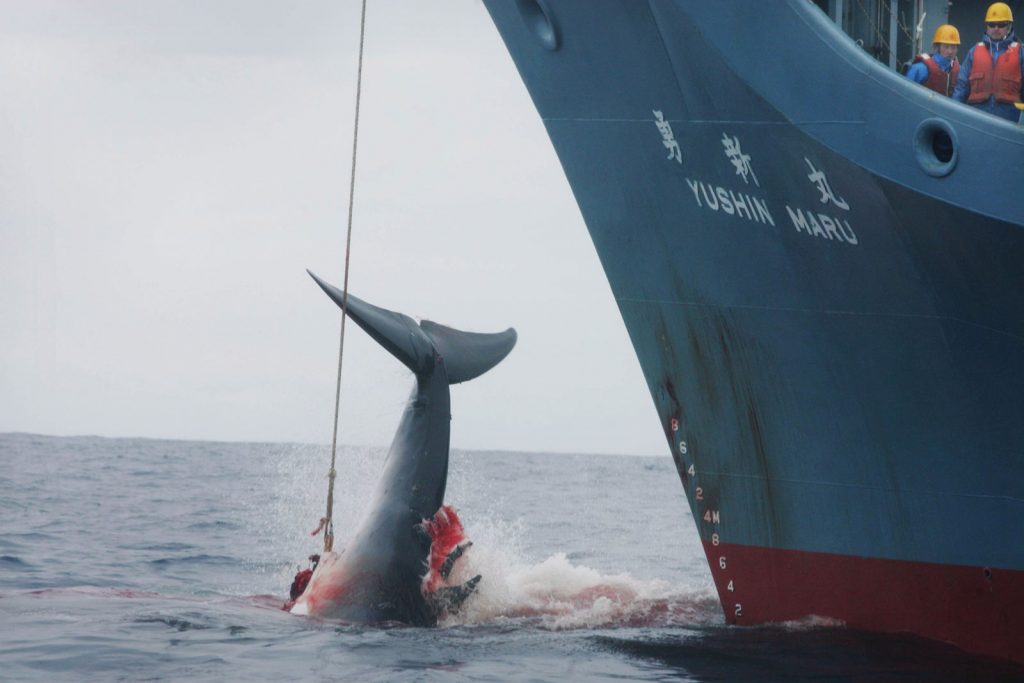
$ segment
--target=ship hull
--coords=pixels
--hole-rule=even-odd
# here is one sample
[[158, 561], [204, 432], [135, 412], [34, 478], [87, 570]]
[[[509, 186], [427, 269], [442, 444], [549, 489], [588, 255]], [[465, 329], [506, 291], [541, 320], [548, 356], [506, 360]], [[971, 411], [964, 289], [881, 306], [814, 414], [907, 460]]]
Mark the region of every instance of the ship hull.
[[799, 621], [810, 616], [826, 615], [851, 628], [891, 632], [906, 632], [941, 641], [953, 643], [967, 651], [1020, 661], [1020, 634], [1024, 624], [1018, 607], [1024, 602], [1024, 572], [963, 566], [723, 544], [716, 546], [707, 541], [704, 550], [717, 570], [712, 573], [730, 623], [753, 623]]
[[1006, 174], [993, 172], [992, 159], [1022, 164], [1024, 136], [1015, 127], [918, 89], [865, 56], [807, 2], [567, 1], [486, 3], [549, 132], [592, 237], [646, 378], [730, 623], [748, 624], [818, 615], [868, 629], [915, 632], [978, 652], [1024, 661], [1024, 350], [1023, 199]]

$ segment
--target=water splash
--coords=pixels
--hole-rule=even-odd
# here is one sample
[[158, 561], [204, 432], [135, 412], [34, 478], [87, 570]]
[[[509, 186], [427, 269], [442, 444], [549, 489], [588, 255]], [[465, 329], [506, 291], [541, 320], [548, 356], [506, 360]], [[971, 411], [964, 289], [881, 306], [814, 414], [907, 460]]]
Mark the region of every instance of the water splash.
[[[270, 458], [265, 470], [261, 495], [253, 495], [247, 498], [249, 536], [252, 540], [248, 570], [259, 578], [258, 586], [249, 586], [240, 593], [271, 593], [286, 594], [297, 566], [311, 554], [322, 551], [322, 537], [311, 537], [310, 532], [324, 514], [327, 484], [326, 475], [330, 460], [329, 446], [321, 445], [295, 444], [281, 446]], [[345, 520], [356, 520], [368, 505], [386, 453], [384, 449], [342, 445], [339, 450], [336, 466], [337, 473], [334, 517], [335, 521], [335, 546], [341, 549], [347, 543], [354, 525], [346, 524]]]
[[526, 625], [553, 630], [595, 628], [717, 624], [723, 621], [716, 597], [706, 591], [673, 585], [663, 580], [642, 580], [627, 574], [605, 575], [589, 567], [573, 564], [564, 553], [557, 553], [536, 564], [524, 563], [502, 551], [495, 552], [478, 543], [467, 554], [467, 562], [453, 582], [458, 583], [463, 575], [480, 573], [484, 576], [475, 594], [459, 613], [447, 619], [443, 625], [477, 624], [512, 620]]
[[[630, 523], [622, 519], [600, 521], [600, 514], [583, 514], [567, 519], [553, 519], [548, 508], [507, 501], [519, 490], [506, 484], [510, 479], [480, 476], [483, 468], [474, 454], [453, 453], [447, 500], [454, 503], [473, 545], [455, 565], [448, 584], [458, 585], [481, 573], [484, 578], [460, 612], [443, 620], [441, 626], [509, 623], [550, 630], [685, 625], [724, 624], [719, 604], [709, 584], [681, 584], [677, 581], [638, 578], [628, 573], [601, 571], [580, 563], [576, 547], [563, 546], [545, 558], [537, 560], [536, 548], [529, 547], [540, 531], [536, 525], [556, 525], [578, 530], [579, 537], [597, 539], [614, 531], [600, 525]], [[262, 577], [258, 591], [285, 595], [299, 563], [311, 553], [320, 551], [320, 540], [308, 536], [323, 512], [326, 487], [325, 470], [330, 451], [321, 446], [291, 446], [275, 456], [267, 474], [274, 479], [273, 496], [252, 507], [260, 540], [267, 544], [265, 559], [254, 567]], [[382, 448], [344, 447], [339, 451], [335, 517], [336, 547], [343, 548], [353, 527], [343, 520], [357, 520], [369, 504], [387, 452]], [[601, 557], [601, 547], [595, 547], [584, 556]], [[501, 463], [493, 454], [487, 466]]]

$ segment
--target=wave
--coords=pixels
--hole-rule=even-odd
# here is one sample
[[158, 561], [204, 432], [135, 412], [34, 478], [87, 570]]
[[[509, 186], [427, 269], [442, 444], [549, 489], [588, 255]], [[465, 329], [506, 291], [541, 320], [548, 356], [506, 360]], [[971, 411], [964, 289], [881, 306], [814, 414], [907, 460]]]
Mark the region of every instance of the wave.
[[23, 571], [34, 567], [31, 564], [19, 557], [10, 555], [0, 555], [0, 567], [4, 567], [13, 570]]
[[163, 567], [175, 565], [236, 565], [240, 564], [240, 560], [235, 557], [220, 555], [199, 554], [182, 557], [170, 557], [151, 560], [148, 564], [158, 567]]

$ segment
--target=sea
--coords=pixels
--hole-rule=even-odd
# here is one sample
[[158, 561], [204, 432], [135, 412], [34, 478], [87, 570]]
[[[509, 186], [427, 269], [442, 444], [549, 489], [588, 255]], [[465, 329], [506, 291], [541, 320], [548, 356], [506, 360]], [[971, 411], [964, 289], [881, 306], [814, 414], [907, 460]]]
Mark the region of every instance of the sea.
[[[446, 498], [458, 511], [473, 546], [462, 558], [464, 571], [483, 575], [477, 591], [458, 613], [432, 628], [374, 627], [292, 615], [282, 610], [293, 575], [323, 543], [311, 534], [325, 510], [330, 448], [321, 445], [179, 441], [130, 438], [64, 437], [0, 433], [0, 681], [1022, 681], [1024, 672], [1019, 666], [969, 655], [949, 646], [908, 636], [862, 633], [823, 619], [758, 627], [725, 626], [697, 533], [670, 457], [453, 451]], [[367, 504], [387, 453], [387, 448], [339, 447], [335, 496], [336, 546], [343, 546]]]

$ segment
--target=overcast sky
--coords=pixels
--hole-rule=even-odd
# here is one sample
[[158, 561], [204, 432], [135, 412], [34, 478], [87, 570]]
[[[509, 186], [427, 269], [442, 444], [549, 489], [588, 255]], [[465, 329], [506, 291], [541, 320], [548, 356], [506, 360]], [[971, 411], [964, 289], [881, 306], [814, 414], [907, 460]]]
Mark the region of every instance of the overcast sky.
[[[0, 431], [193, 439], [330, 442], [340, 314], [304, 272], [307, 267], [340, 286], [342, 280], [358, 41], [358, 1], [151, 0], [0, 0]], [[658, 420], [598, 259], [541, 122], [480, 0], [369, 0], [351, 271], [351, 292], [380, 306], [474, 332], [517, 328], [520, 344], [503, 363], [482, 378], [453, 387], [452, 443], [455, 448], [646, 454], [666, 452]], [[414, 380], [411, 374], [353, 325], [347, 330], [339, 439], [343, 444], [388, 445]]]

